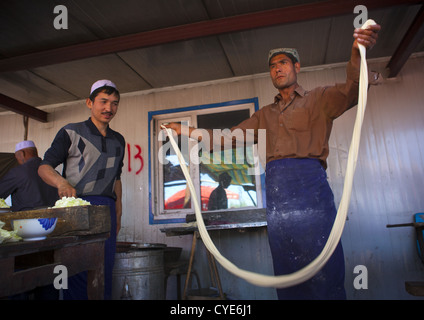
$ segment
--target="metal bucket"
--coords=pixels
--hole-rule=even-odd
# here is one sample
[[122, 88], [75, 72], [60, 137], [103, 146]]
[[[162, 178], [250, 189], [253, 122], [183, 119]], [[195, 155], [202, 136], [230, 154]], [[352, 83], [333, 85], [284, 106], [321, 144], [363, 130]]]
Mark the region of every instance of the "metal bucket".
[[167, 245], [157, 244], [149, 244], [122, 242], [118, 242], [115, 258], [115, 264], [113, 272], [112, 285], [112, 299], [117, 300], [165, 300], [164, 277], [164, 250]]

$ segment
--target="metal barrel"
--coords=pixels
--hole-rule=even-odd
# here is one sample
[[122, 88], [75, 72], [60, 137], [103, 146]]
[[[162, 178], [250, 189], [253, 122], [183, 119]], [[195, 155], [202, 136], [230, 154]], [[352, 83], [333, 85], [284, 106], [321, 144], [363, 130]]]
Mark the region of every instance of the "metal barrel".
[[132, 243], [124, 242], [126, 243], [117, 243], [117, 249], [115, 257], [115, 262], [112, 279], [112, 299], [117, 300], [165, 300], [164, 277], [164, 250], [166, 246]]

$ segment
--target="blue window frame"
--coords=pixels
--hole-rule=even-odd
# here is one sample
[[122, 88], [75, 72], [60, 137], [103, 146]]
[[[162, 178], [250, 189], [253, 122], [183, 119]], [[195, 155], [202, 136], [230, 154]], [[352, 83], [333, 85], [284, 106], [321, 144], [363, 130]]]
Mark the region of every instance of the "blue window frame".
[[[185, 223], [185, 215], [194, 213], [193, 200], [172, 150], [165, 148], [166, 139], [159, 125], [168, 122], [181, 122], [191, 126], [202, 128], [229, 128], [239, 123], [250, 116], [259, 109], [258, 98], [251, 98], [204, 105], [154, 111], [148, 112], [149, 158], [149, 224]], [[246, 151], [245, 164], [236, 164], [236, 162], [214, 160], [215, 154], [201, 151], [197, 153], [192, 151], [197, 141], [187, 138], [187, 148], [183, 148], [185, 140], [180, 138], [181, 149], [189, 167], [191, 177], [197, 191], [197, 197], [203, 211], [208, 210], [235, 210], [243, 208], [262, 208], [264, 203], [264, 174], [258, 175], [246, 174], [247, 166], [252, 166], [253, 161], [247, 161], [248, 156], [253, 156], [253, 152]], [[232, 182], [224, 188], [223, 182], [225, 175]], [[190, 159], [198, 156], [198, 154], [202, 154], [201, 160]], [[220, 208], [212, 204], [217, 202], [222, 204]], [[217, 191], [213, 192], [220, 184], [221, 186]]]

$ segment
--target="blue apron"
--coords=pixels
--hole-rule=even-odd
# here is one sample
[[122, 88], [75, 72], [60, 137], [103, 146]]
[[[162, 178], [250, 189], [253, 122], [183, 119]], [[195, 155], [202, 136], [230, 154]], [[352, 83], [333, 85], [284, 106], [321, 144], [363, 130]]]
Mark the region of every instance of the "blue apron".
[[[275, 275], [289, 274], [299, 270], [315, 259], [321, 252], [327, 241], [337, 213], [334, 202], [333, 193], [327, 181], [326, 173], [318, 159], [279, 159], [268, 163], [266, 169], [266, 185], [267, 219], [269, 242], [272, 255]], [[343, 249], [340, 242], [333, 255], [322, 269], [312, 278], [298, 285], [289, 288], [277, 289], [278, 299], [346, 299], [344, 284], [345, 270]]]
[[[116, 215], [115, 200], [109, 197], [99, 196], [82, 196], [81, 198], [89, 202], [93, 205], [108, 205], [110, 209], [111, 224], [110, 237], [105, 242], [104, 274], [105, 279], [104, 282], [104, 300], [110, 300], [112, 295], [112, 275], [115, 257], [116, 247]], [[63, 290], [63, 296], [65, 300], [87, 300], [87, 272], [85, 271], [68, 278], [68, 289]]]

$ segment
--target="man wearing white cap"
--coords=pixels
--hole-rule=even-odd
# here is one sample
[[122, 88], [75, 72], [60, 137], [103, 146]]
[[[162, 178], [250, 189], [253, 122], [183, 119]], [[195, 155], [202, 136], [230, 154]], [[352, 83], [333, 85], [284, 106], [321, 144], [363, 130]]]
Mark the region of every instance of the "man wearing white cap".
[[50, 186], [43, 181], [39, 176], [37, 172], [41, 159], [38, 155], [37, 149], [33, 141], [26, 140], [16, 144], [15, 151], [15, 156], [20, 166], [12, 168], [0, 181], [0, 198], [6, 198], [11, 194], [12, 206], [12, 211], [30, 210], [38, 207], [53, 206], [58, 198], [57, 189]]
[[[111, 222], [110, 236], [105, 245], [105, 299], [111, 299], [111, 283], [114, 258], [116, 247], [116, 237], [120, 227], [122, 208], [121, 200], [122, 194], [121, 174], [125, 149], [125, 141], [123, 136], [109, 127], [109, 123], [117, 113], [120, 95], [115, 84], [109, 80], [99, 80], [92, 85], [89, 97], [86, 101], [86, 105], [91, 111], [91, 117], [83, 122], [69, 124], [59, 130], [50, 147], [46, 152], [39, 169], [40, 176], [49, 184], [56, 187], [60, 197], [79, 197], [88, 201], [93, 205], [106, 205], [110, 206]], [[64, 291], [64, 299], [87, 299], [86, 272], [70, 278], [68, 283], [69, 289]], [[63, 163], [62, 176], [53, 169]]]
[[[0, 198], [5, 198], [11, 195], [12, 205], [12, 211], [32, 210], [41, 207], [52, 207], [58, 199], [57, 189], [49, 185], [42, 180], [38, 174], [38, 169], [41, 162], [37, 149], [33, 141], [25, 140], [16, 144], [15, 149], [15, 157], [19, 165], [11, 169], [4, 175], [0, 181]], [[51, 285], [36, 288], [32, 292], [36, 300], [58, 300], [59, 296], [58, 291]], [[16, 298], [19, 299], [26, 299], [28, 293], [25, 293]]]

